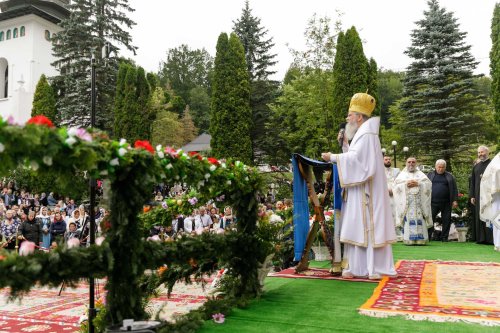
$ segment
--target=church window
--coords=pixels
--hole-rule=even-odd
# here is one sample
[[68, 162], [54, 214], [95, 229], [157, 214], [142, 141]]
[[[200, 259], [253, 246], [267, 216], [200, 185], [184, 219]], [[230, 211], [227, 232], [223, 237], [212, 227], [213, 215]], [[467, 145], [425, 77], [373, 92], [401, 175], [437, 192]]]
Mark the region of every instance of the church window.
[[8, 63], [6, 59], [4, 58], [0, 58], [0, 99], [7, 98], [8, 96]]
[[17, 38], [18, 36], [18, 28], [14, 28], [13, 31], [13, 38]]
[[3, 41], [4, 39], [4, 32], [2, 31], [0, 31], [0, 41]]
[[11, 29], [7, 30], [6, 37], [7, 40], [11, 39], [11, 30], [9, 30]]
[[50, 32], [49, 30], [45, 30], [45, 39], [48, 41], [50, 41]]
[[20, 36], [23, 37], [25, 36], [25, 27], [23, 26], [21, 26], [20, 31]]

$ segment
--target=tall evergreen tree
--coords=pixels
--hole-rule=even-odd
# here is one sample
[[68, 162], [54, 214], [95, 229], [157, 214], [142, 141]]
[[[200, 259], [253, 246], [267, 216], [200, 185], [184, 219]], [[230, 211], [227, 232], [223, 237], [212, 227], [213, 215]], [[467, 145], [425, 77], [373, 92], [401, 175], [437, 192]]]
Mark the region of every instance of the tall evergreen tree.
[[381, 105], [379, 97], [378, 76], [378, 72], [377, 65], [376, 61], [371, 57], [368, 66], [367, 85], [367, 89], [369, 94], [374, 97], [377, 102], [374, 110], [372, 114], [374, 116], [381, 116]]
[[194, 124], [193, 119], [191, 116], [189, 106], [186, 106], [186, 108], [183, 113], [183, 115], [181, 119], [182, 127], [181, 131], [183, 144], [184, 145], [190, 142], [196, 138], [198, 133], [198, 130]]
[[244, 49], [248, 73], [250, 80], [250, 105], [252, 112], [253, 125], [252, 130], [252, 145], [254, 158], [261, 162], [266, 156], [273, 153], [269, 150], [270, 146], [266, 139], [270, 136], [265, 124], [269, 121], [270, 111], [268, 104], [274, 101], [278, 93], [278, 83], [269, 79], [269, 76], [277, 73], [271, 69], [277, 62], [275, 59], [277, 55], [270, 52], [274, 46], [273, 38], [267, 38], [268, 30], [262, 26], [260, 18], [253, 15], [247, 0], [241, 14], [240, 18], [232, 23], [234, 24], [233, 30], [240, 40]]
[[437, 0], [429, 0], [428, 10], [424, 12], [424, 18], [416, 22], [418, 27], [411, 32], [412, 45], [404, 52], [414, 61], [408, 67], [404, 85], [404, 100], [399, 104], [404, 114], [406, 126], [409, 130], [403, 133], [403, 143], [412, 147], [414, 152], [429, 156], [433, 160], [440, 158], [454, 162], [461, 155], [468, 159], [469, 155], [467, 148], [484, 139], [484, 128], [490, 126], [483, 121], [483, 114], [489, 110], [480, 97], [474, 95], [474, 78], [473, 71], [478, 64], [470, 52], [470, 46], [465, 43], [466, 33], [459, 30], [459, 25], [453, 14], [440, 7]]
[[500, 5], [498, 2], [495, 6], [492, 20], [491, 29], [492, 48], [490, 54], [490, 73], [492, 80], [491, 91], [495, 112], [495, 118], [497, 126], [500, 126]]
[[[369, 82], [369, 78], [374, 77], [370, 74], [370, 69], [369, 64], [364, 54], [361, 40], [355, 27], [353, 26], [344, 33], [339, 33], [337, 41], [337, 46], [333, 71], [333, 105], [334, 119], [333, 124], [336, 129], [341, 123], [345, 122], [345, 118], [350, 102], [351, 97], [356, 93], [361, 92], [366, 92], [366, 90], [376, 86], [376, 82]], [[374, 66], [376, 71], [376, 62]]]
[[58, 123], [57, 115], [56, 100], [56, 96], [54, 90], [48, 82], [46, 76], [42, 74], [37, 84], [34, 96], [33, 105], [31, 116], [42, 115], [46, 116], [54, 122]]
[[137, 113], [139, 117], [139, 121], [134, 125], [137, 127], [137, 131], [139, 139], [146, 140], [144, 139], [150, 140], [151, 136], [152, 126], [152, 121], [154, 120], [155, 114], [151, 110], [150, 100], [151, 98], [151, 91], [150, 86], [146, 77], [145, 71], [142, 67], [138, 67], [137, 71], [136, 86], [136, 92]]
[[73, 0], [70, 5], [71, 15], [61, 22], [62, 31], [53, 37], [53, 53], [57, 60], [53, 64], [59, 71], [59, 75], [54, 78], [60, 92], [58, 103], [58, 109], [61, 116], [61, 123], [69, 125], [89, 126], [91, 109], [90, 100], [90, 79], [91, 64], [90, 60], [93, 54], [97, 61], [96, 72], [96, 101], [96, 122], [98, 127], [102, 129], [111, 129], [113, 125], [112, 117], [113, 101], [116, 84], [116, 74], [118, 67], [118, 61], [116, 56], [105, 61], [102, 59], [101, 50], [106, 43], [111, 43], [112, 50], [117, 50], [116, 45], [120, 44], [130, 51], [135, 51], [130, 34], [123, 27], [130, 29], [135, 23], [127, 17], [128, 13], [133, 11], [126, 0]]
[[246, 163], [252, 163], [252, 144], [251, 140], [252, 116], [249, 103], [250, 93], [249, 77], [245, 60], [245, 56], [243, 47], [237, 36], [233, 34], [228, 38], [227, 33], [221, 33], [217, 42], [213, 84], [212, 90], [210, 131], [211, 137], [211, 147], [215, 156], [221, 158], [232, 157]]

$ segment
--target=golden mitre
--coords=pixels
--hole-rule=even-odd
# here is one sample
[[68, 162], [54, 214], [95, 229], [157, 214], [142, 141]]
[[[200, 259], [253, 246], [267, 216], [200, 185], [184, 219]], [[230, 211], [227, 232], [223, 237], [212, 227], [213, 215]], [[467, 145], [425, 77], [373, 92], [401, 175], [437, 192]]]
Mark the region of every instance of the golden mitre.
[[366, 93], [356, 93], [351, 99], [349, 108], [349, 112], [355, 112], [363, 114], [370, 117], [376, 105], [376, 101], [374, 97]]

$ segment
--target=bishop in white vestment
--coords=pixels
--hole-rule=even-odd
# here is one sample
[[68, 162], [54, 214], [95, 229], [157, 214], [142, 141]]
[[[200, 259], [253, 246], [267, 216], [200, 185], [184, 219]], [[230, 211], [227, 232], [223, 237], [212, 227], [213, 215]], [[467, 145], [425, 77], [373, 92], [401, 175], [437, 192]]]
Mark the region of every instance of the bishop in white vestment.
[[408, 245], [425, 245], [429, 240], [428, 231], [433, 225], [431, 210], [431, 199], [432, 183], [427, 176], [416, 167], [416, 160], [413, 156], [406, 160], [406, 167], [403, 169], [395, 180], [393, 190], [394, 197], [396, 208], [396, 226], [403, 226], [403, 242]]
[[498, 153], [489, 164], [483, 174], [480, 185], [480, 219], [492, 225], [493, 231], [494, 250], [500, 251], [500, 153]]
[[391, 276], [396, 276], [393, 258], [391, 243], [397, 242], [393, 219], [390, 206], [389, 197], [379, 137], [380, 117], [369, 118], [375, 106], [375, 99], [368, 94], [358, 93], [353, 96], [350, 104], [346, 130], [347, 139], [352, 139], [350, 146], [344, 139], [343, 145], [344, 153], [340, 154], [322, 153], [323, 159], [337, 163], [340, 183], [344, 191], [343, 195], [344, 199], [341, 214], [342, 227], [340, 233], [341, 240], [344, 244], [344, 258], [348, 266], [343, 270], [342, 277], [349, 278], [355, 276], [377, 279], [384, 275]]

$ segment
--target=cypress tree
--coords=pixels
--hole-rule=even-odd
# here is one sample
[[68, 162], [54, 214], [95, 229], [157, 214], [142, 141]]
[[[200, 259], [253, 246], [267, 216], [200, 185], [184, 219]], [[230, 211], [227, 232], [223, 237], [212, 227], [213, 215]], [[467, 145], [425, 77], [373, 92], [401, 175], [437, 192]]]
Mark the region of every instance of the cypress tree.
[[135, 66], [129, 66], [126, 72], [122, 90], [123, 98], [122, 106], [120, 112], [121, 118], [115, 120], [115, 137], [120, 138], [124, 138], [132, 142], [139, 139], [139, 134], [135, 126], [137, 122], [141, 120], [138, 114], [136, 85], [137, 77], [137, 70]]
[[248, 73], [250, 80], [250, 107], [252, 111], [252, 119], [253, 125], [251, 135], [254, 159], [262, 160], [267, 149], [267, 155], [272, 154], [269, 150], [270, 146], [266, 139], [269, 137], [269, 131], [266, 127], [271, 112], [268, 105], [273, 102], [278, 94], [278, 83], [269, 79], [269, 76], [277, 72], [270, 69], [278, 62], [274, 60], [277, 55], [270, 52], [274, 45], [272, 38], [266, 38], [268, 31], [261, 24], [260, 18], [253, 16], [252, 11], [247, 0], [243, 9], [241, 16], [237, 21], [233, 21], [234, 26], [233, 30], [240, 40], [244, 49]]
[[378, 72], [377, 65], [376, 61], [371, 57], [368, 66], [367, 89], [369, 94], [374, 97], [376, 101], [376, 105], [374, 110], [371, 116], [381, 116], [381, 105], [379, 97], [378, 82]]
[[498, 2], [495, 6], [492, 20], [491, 29], [492, 48], [490, 54], [490, 73], [492, 80], [491, 91], [493, 103], [495, 111], [495, 116], [496, 124], [500, 126], [500, 5]]
[[146, 140], [150, 140], [151, 136], [152, 124], [153, 119], [154, 121], [154, 114], [151, 110], [150, 99], [151, 101], [151, 91], [150, 86], [146, 78], [146, 73], [142, 67], [138, 67], [137, 71], [136, 88], [136, 103], [137, 107], [136, 114], [138, 118], [138, 121], [135, 125], [137, 129], [136, 131], [139, 139]]
[[249, 80], [243, 47], [237, 36], [233, 34], [228, 38], [227, 33], [221, 33], [217, 42], [212, 96], [211, 107], [210, 133], [212, 137], [211, 144], [212, 151], [216, 157], [223, 158], [231, 157], [248, 164], [252, 163], [252, 147], [251, 138], [252, 116], [249, 104], [250, 95]]
[[90, 126], [90, 85], [89, 74], [91, 70], [90, 60], [93, 54], [96, 59], [96, 126], [109, 131], [113, 126], [113, 101], [116, 88], [116, 76], [119, 64], [117, 56], [106, 60], [102, 59], [101, 51], [105, 43], [110, 43], [113, 50], [119, 49], [114, 45], [120, 45], [131, 51], [135, 52], [129, 32], [122, 27], [130, 29], [135, 23], [127, 17], [128, 13], [133, 11], [126, 0], [73, 0], [69, 6], [71, 13], [69, 17], [61, 22], [62, 31], [53, 37], [53, 53], [57, 60], [52, 64], [60, 73], [54, 79], [58, 84], [60, 95], [58, 99], [58, 108], [61, 118], [61, 123], [67, 125]]
[[43, 115], [57, 123], [57, 119], [56, 118], [57, 114], [56, 103], [56, 96], [54, 90], [48, 82], [46, 76], [42, 74], [37, 84], [34, 96], [33, 105], [31, 116]]
[[345, 122], [345, 118], [347, 113], [351, 98], [355, 93], [364, 92], [369, 88], [368, 80], [369, 76], [369, 71], [368, 62], [364, 54], [361, 40], [354, 26], [344, 33], [340, 32], [337, 39], [337, 45], [333, 70], [333, 107], [334, 115], [333, 124], [334, 128], [338, 128], [341, 123]]
[[114, 134], [117, 138], [121, 138], [122, 128], [123, 122], [126, 115], [123, 114], [123, 109], [125, 94], [125, 81], [127, 73], [131, 65], [127, 63], [121, 62], [119, 68], [117, 78], [116, 89], [114, 103], [114, 124], [113, 128]]
[[412, 45], [404, 52], [414, 61], [409, 65], [404, 82], [403, 99], [400, 106], [403, 113], [405, 124], [410, 130], [402, 133], [403, 144], [411, 146], [412, 150], [433, 159], [442, 158], [449, 162], [461, 155], [465, 158], [469, 158], [468, 148], [484, 138], [484, 128], [485, 124], [481, 115], [487, 110], [487, 106], [482, 102], [480, 97], [474, 95], [474, 78], [473, 71], [478, 64], [470, 52], [470, 46], [465, 43], [466, 33], [459, 30], [459, 25], [453, 14], [440, 7], [437, 0], [431, 0], [427, 2], [430, 9], [424, 12], [424, 18], [416, 22], [417, 26], [411, 33]]

